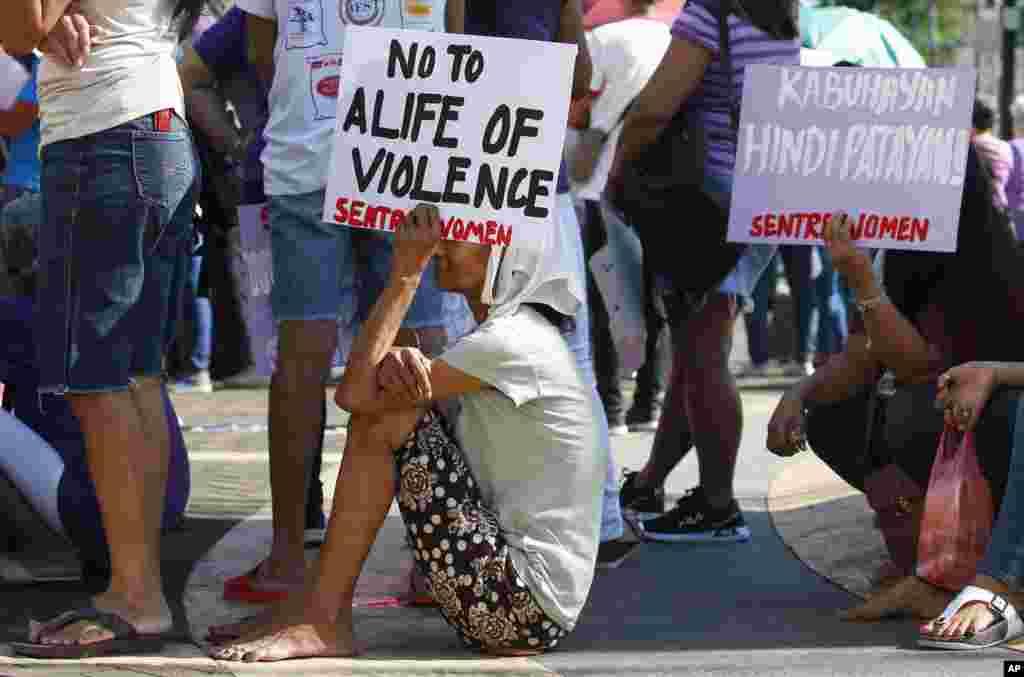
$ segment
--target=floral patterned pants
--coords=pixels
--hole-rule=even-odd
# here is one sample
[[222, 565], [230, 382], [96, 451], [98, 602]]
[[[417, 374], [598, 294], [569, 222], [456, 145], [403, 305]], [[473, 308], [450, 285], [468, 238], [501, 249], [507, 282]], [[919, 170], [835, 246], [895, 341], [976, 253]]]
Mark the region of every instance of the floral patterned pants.
[[479, 490], [449, 424], [441, 414], [432, 410], [425, 415], [404, 446], [395, 452], [396, 468], [399, 480], [399, 504], [413, 550], [416, 564], [445, 619], [457, 632], [466, 647], [482, 649], [547, 650], [555, 647], [567, 633], [544, 613], [515, 570], [507, 544], [493, 512], [483, 504]]

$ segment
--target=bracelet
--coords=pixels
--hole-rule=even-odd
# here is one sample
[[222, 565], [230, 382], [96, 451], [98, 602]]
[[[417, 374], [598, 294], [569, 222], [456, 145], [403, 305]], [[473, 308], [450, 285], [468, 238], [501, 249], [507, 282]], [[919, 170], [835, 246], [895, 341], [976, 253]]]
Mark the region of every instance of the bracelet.
[[885, 294], [882, 293], [874, 297], [861, 301], [857, 301], [856, 305], [861, 314], [865, 314], [867, 312], [876, 308], [882, 304], [886, 298]]

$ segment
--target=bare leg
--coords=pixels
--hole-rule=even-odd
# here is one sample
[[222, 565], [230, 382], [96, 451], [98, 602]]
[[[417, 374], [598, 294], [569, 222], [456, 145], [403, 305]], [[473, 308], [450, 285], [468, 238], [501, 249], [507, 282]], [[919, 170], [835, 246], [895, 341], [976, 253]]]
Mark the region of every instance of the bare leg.
[[698, 455], [701, 487], [710, 505], [715, 508], [725, 508], [734, 499], [733, 484], [743, 425], [742, 403], [735, 380], [728, 367], [728, 362], [735, 321], [735, 301], [724, 293], [712, 296], [695, 318], [685, 339], [692, 348], [683, 357], [688, 360], [687, 371], [687, 413]]
[[373, 417], [354, 416], [350, 421], [348, 438], [336, 486], [335, 500], [317, 570], [316, 579], [301, 596], [301, 604], [287, 602], [268, 626], [256, 628], [240, 640], [214, 651], [212, 655], [217, 659], [252, 662], [319, 656], [349, 656], [355, 653], [351, 608], [357, 579], [394, 497], [394, 467], [393, 450], [399, 447], [413, 431], [422, 413], [416, 409]]
[[685, 361], [680, 355], [673, 358], [670, 383], [664, 406], [664, 414], [659, 421], [650, 455], [648, 460], [635, 479], [635, 485], [640, 488], [659, 487], [663, 486], [669, 475], [692, 448], [693, 442], [686, 413], [686, 397], [687, 389], [685, 381], [686, 375]]
[[305, 575], [304, 542], [305, 510], [307, 481], [311, 466], [310, 450], [315, 449], [320, 435], [318, 413], [322, 409], [325, 385], [337, 340], [337, 324], [333, 321], [282, 321], [279, 332], [279, 354], [277, 368], [271, 382], [269, 417], [270, 476], [272, 492], [273, 536], [271, 552], [264, 569], [265, 577], [276, 582], [300, 585]]
[[[96, 489], [111, 556], [111, 579], [109, 589], [92, 601], [98, 609], [119, 614], [142, 634], [167, 632], [172, 626], [171, 614], [163, 594], [160, 558], [160, 533], [170, 451], [170, 442], [160, 383], [155, 379], [143, 379], [129, 391], [71, 396], [71, 404], [84, 433], [90, 470]], [[43, 643], [91, 643], [111, 638], [111, 633], [88, 622], [71, 625], [58, 632], [38, 638]]]
[[880, 591], [862, 604], [841, 614], [842, 620], [860, 622], [875, 621], [890, 617], [907, 616], [922, 619], [932, 619], [939, 615], [953, 598], [953, 593], [936, 587], [915, 576], [907, 576], [899, 582]]

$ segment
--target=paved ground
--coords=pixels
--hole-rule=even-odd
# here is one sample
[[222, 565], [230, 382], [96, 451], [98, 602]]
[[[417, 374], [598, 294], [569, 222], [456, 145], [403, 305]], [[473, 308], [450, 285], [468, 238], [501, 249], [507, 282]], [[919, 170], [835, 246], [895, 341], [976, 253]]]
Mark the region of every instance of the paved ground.
[[[647, 544], [618, 570], [600, 574], [580, 626], [561, 651], [535, 660], [485, 661], [461, 651], [434, 612], [404, 608], [357, 610], [358, 634], [367, 647], [366, 657], [355, 661], [318, 661], [268, 666], [244, 666], [210, 662], [195, 645], [174, 646], [166, 655], [148, 661], [129, 659], [57, 665], [0, 657], [0, 676], [69, 675], [281, 675], [557, 674], [562, 675], [989, 675], [1002, 674], [1002, 659], [1015, 655], [1003, 650], [968, 656], [918, 652], [911, 647], [914, 624], [897, 622], [853, 626], [836, 620], [836, 612], [855, 603], [856, 599], [814, 572], [793, 555], [773, 529], [766, 506], [770, 483], [788, 464], [763, 450], [764, 427], [779, 394], [771, 391], [749, 391], [743, 396], [747, 417], [736, 487], [755, 536], [750, 544], [696, 547]], [[169, 587], [181, 625], [199, 627], [217, 613], [242, 614], [217, 600], [217, 568], [241, 570], [260, 555], [267, 534], [265, 434], [246, 432], [189, 433], [196, 492], [185, 531], [169, 535], [167, 551]], [[0, 641], [18, 638], [29, 615], [41, 616], [87, 597], [80, 584], [0, 588]], [[261, 426], [265, 391], [236, 391], [175, 398], [187, 426], [205, 426], [232, 421]], [[371, 558], [383, 581], [404, 557], [394, 518]], [[649, 450], [650, 436], [637, 435], [614, 439], [615, 454], [621, 465], [638, 468]], [[669, 481], [669, 493], [678, 494], [697, 482], [697, 461], [690, 457]], [[325, 476], [334, 472], [340, 439], [335, 435], [329, 445]], [[330, 425], [340, 425], [343, 417], [332, 412]]]

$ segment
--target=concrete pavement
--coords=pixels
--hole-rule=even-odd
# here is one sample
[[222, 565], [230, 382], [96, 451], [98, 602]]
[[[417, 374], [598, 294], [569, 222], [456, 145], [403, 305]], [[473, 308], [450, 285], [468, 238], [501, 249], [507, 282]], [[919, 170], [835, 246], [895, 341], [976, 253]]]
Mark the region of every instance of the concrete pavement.
[[[1002, 675], [1002, 660], [1016, 655], [1003, 649], [969, 656], [917, 651], [911, 645], [915, 624], [902, 621], [857, 626], [838, 621], [835, 612], [857, 603], [857, 598], [820, 576], [795, 557], [774, 529], [767, 509], [771, 481], [802, 461], [777, 459], [763, 449], [764, 430], [778, 393], [745, 392], [746, 425], [735, 486], [754, 536], [750, 543], [726, 546], [647, 545], [619, 569], [599, 574], [580, 626], [558, 652], [536, 659], [486, 660], [464, 651], [434, 611], [405, 608], [357, 608], [357, 634], [367, 653], [356, 660], [306, 661], [259, 666], [221, 663], [206, 658], [199, 644], [172, 645], [164, 655], [151, 659], [121, 658], [58, 664], [0, 656], [0, 676], [45, 675], [237, 675], [445, 675], [454, 674], [567, 675]], [[188, 532], [167, 548], [180, 614], [198, 637], [208, 623], [245, 614], [249, 609], [229, 606], [219, 599], [219, 584], [225, 575], [243, 572], [264, 554], [269, 531], [264, 433], [189, 433], [196, 484]], [[186, 425], [214, 424], [234, 420], [259, 426], [266, 396], [264, 391], [223, 391], [210, 396], [192, 395], [175, 398]], [[5, 610], [5, 640], [15, 637], [30, 610], [38, 615], [85, 596], [79, 585], [0, 588]], [[364, 588], [367, 598], [399, 592], [408, 556], [402, 549], [399, 525], [393, 515], [373, 552]], [[639, 467], [648, 454], [650, 435], [632, 435], [613, 439], [616, 458], [624, 467]], [[697, 460], [691, 455], [669, 480], [668, 491], [677, 495], [697, 482]], [[323, 474], [328, 479], [336, 470], [341, 438], [336, 434], [331, 440]], [[332, 409], [330, 425], [340, 426], [344, 417]]]

